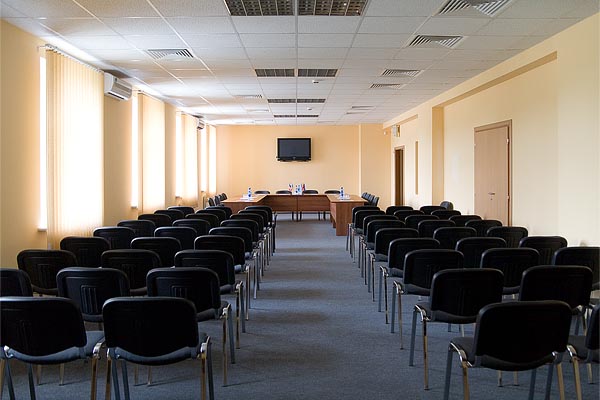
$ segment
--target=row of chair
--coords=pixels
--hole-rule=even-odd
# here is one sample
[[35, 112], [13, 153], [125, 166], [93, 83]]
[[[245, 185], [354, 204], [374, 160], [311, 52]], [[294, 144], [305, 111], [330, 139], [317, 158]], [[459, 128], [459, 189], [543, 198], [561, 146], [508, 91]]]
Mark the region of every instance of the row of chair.
[[363, 192], [360, 197], [367, 201], [367, 205], [376, 207], [377, 205], [378, 207], [379, 197], [367, 192]]

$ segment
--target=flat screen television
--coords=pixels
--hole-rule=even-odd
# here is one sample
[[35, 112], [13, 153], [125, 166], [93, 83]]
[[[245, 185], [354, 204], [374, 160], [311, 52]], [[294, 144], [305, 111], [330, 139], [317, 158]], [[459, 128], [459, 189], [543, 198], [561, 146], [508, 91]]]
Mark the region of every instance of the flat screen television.
[[277, 138], [277, 161], [311, 161], [311, 138]]

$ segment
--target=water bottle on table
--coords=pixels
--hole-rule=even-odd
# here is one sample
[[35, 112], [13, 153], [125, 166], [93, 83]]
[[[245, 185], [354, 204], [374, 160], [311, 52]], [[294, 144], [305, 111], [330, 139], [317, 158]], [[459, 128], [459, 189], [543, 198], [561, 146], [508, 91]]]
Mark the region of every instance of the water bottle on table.
[[345, 197], [344, 189], [342, 186], [340, 189], [340, 199], [344, 199]]

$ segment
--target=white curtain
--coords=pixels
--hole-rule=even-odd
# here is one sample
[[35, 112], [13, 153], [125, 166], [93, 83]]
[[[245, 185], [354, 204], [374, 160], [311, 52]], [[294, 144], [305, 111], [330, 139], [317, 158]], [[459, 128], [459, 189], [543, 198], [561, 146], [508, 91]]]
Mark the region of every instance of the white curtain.
[[102, 224], [103, 218], [103, 76], [101, 72], [52, 50], [46, 50], [47, 70], [47, 95], [48, 195], [48, 241], [56, 249], [62, 237], [69, 235], [90, 235], [94, 229]]
[[142, 170], [142, 209], [143, 213], [152, 213], [156, 210], [165, 208], [165, 107], [163, 102], [141, 93], [138, 97], [139, 119], [139, 127], [141, 134], [141, 150], [140, 154]]
[[197, 150], [198, 146], [197, 123], [197, 119], [185, 113], [182, 117], [183, 145], [183, 149], [182, 153], [183, 159], [183, 185], [182, 196], [183, 204], [194, 206], [198, 206], [198, 163]]

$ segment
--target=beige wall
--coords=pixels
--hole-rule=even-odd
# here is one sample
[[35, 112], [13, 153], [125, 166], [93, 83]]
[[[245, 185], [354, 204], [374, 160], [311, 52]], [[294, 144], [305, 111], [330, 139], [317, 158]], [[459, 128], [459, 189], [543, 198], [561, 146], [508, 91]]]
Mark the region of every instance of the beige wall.
[[357, 193], [367, 192], [379, 197], [379, 206], [384, 209], [391, 204], [389, 180], [391, 173], [389, 166], [391, 154], [389, 149], [390, 147], [390, 134], [384, 134], [381, 124], [364, 124], [358, 126], [359, 130], [360, 155], [359, 170], [359, 189]]

